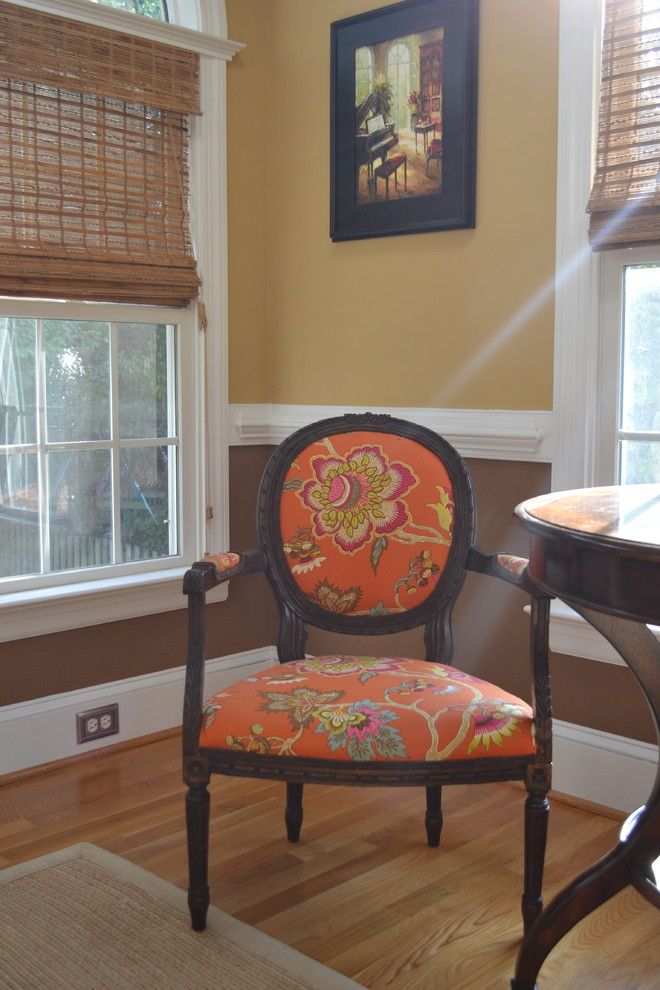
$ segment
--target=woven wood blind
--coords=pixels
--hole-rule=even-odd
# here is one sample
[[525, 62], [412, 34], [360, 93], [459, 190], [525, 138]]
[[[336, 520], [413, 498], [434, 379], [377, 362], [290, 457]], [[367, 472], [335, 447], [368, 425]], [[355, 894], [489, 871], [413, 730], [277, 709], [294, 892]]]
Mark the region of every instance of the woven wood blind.
[[189, 234], [188, 195], [189, 113], [199, 113], [198, 56], [194, 53], [0, 2], [0, 295], [48, 297], [158, 304], [183, 305], [195, 296], [199, 285]]
[[660, 241], [660, 0], [605, 0], [605, 18], [601, 78], [601, 95], [595, 177], [587, 208], [591, 215], [589, 235], [594, 250]]

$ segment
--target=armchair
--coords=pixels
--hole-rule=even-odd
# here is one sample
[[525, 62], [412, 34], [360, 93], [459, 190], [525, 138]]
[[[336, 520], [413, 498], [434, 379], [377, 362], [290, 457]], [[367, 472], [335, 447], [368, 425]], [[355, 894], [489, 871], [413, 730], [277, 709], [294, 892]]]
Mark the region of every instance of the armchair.
[[[186, 573], [183, 586], [189, 601], [189, 635], [183, 723], [183, 771], [188, 790], [186, 800], [190, 881], [188, 898], [193, 929], [203, 930], [209, 901], [208, 875], [209, 781], [212, 773], [283, 780], [286, 784], [285, 824], [289, 842], [297, 842], [302, 828], [304, 783], [422, 787], [426, 795], [425, 827], [429, 846], [438, 846], [443, 822], [441, 796], [443, 785], [518, 780], [526, 786], [522, 912], [526, 929], [540, 912], [551, 767], [551, 715], [548, 658], [549, 598], [528, 581], [525, 559], [487, 552], [473, 545], [475, 508], [471, 481], [464, 461], [449, 443], [430, 430], [388, 416], [365, 414], [326, 419], [294, 433], [270, 456], [258, 497], [258, 549], [205, 557]], [[452, 665], [451, 611], [468, 570], [502, 579], [531, 594], [531, 704]], [[222, 582], [259, 571], [265, 572], [276, 597], [280, 617], [277, 665], [203, 700], [205, 593]], [[425, 659], [344, 655], [308, 657], [305, 651], [308, 624], [331, 631], [367, 635], [425, 626]]]

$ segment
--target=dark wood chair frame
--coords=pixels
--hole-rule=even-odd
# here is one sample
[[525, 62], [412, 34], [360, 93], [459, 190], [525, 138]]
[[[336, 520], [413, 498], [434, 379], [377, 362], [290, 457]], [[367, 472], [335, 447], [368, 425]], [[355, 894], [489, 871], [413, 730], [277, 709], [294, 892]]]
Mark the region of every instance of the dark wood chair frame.
[[[188, 900], [193, 930], [204, 930], [209, 899], [208, 877], [209, 783], [211, 773], [286, 781], [285, 821], [289, 842], [298, 841], [303, 818], [302, 798], [304, 782], [372, 786], [418, 786], [426, 788], [426, 826], [428, 845], [438, 847], [442, 825], [441, 793], [442, 785], [521, 780], [526, 786], [522, 912], [526, 931], [542, 909], [541, 893], [549, 806], [547, 796], [551, 780], [551, 705], [548, 660], [549, 595], [531, 584], [525, 569], [519, 576], [498, 564], [497, 556], [474, 546], [475, 506], [471, 479], [463, 459], [447, 441], [426, 428], [384, 415], [365, 413], [326, 419], [299, 430], [278, 447], [267, 464], [259, 492], [257, 514], [258, 548], [241, 555], [236, 566], [219, 574], [212, 562], [196, 562], [184, 577], [184, 593], [188, 595], [188, 651], [183, 718], [183, 776], [188, 788], [186, 799], [189, 866]], [[531, 632], [530, 651], [536, 754], [529, 756], [479, 758], [436, 762], [391, 761], [355, 762], [315, 758], [281, 757], [199, 747], [199, 738], [204, 697], [203, 676], [205, 653], [205, 596], [208, 591], [224, 581], [255, 572], [266, 573], [279, 607], [278, 659], [282, 663], [304, 658], [308, 624], [335, 632], [369, 635], [394, 632], [424, 625], [426, 660], [451, 663], [452, 653], [451, 611], [468, 570], [500, 578], [531, 594]], [[403, 613], [383, 616], [354, 616], [326, 612], [304, 595], [293, 579], [283, 551], [279, 507], [284, 480], [291, 463], [301, 451], [322, 437], [363, 430], [393, 434], [411, 439], [432, 451], [444, 462], [453, 485], [455, 508], [453, 535], [448, 561], [432, 594], [423, 603]]]

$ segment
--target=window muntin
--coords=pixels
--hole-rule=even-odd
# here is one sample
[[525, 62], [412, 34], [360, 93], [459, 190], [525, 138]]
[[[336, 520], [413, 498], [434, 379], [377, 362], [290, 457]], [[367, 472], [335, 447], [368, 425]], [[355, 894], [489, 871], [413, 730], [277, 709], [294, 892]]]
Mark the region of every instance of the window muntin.
[[3, 590], [63, 581], [101, 576], [100, 567], [112, 574], [171, 566], [172, 557], [182, 555], [184, 540], [178, 511], [182, 500], [180, 460], [181, 429], [178, 342], [181, 328], [174, 323], [127, 322], [125, 308], [118, 308], [115, 320], [51, 319], [44, 317], [0, 317], [0, 538], [3, 548], [0, 581]]

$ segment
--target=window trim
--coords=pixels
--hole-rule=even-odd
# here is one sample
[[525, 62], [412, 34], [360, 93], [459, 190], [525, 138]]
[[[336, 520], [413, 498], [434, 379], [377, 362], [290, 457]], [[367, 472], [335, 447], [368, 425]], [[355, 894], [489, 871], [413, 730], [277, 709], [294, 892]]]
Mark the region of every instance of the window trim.
[[552, 489], [556, 491], [587, 487], [595, 484], [595, 454], [598, 406], [599, 346], [599, 256], [591, 250], [588, 240], [588, 218], [585, 210], [592, 182], [597, 119], [602, 23], [602, 0], [561, 0], [559, 30], [558, 129], [555, 294], [554, 389], [555, 448], [552, 467]]
[[[193, 307], [192, 375], [195, 383], [191, 412], [195, 440], [196, 469], [193, 480], [193, 498], [197, 508], [196, 557], [206, 550], [227, 550], [229, 533], [228, 496], [228, 430], [227, 425], [228, 381], [228, 297], [226, 137], [226, 64], [244, 45], [228, 41], [224, 0], [169, 0], [172, 19], [185, 7], [187, 25], [194, 18], [200, 30], [152, 20], [82, 0], [14, 0], [17, 4], [136, 34], [200, 52], [200, 93], [203, 116], [191, 121], [191, 221], [193, 241], [210, 332], [203, 332]], [[187, 604], [180, 588], [186, 565], [166, 570], [19, 592], [0, 596], [0, 641], [13, 640], [182, 608]], [[225, 601], [228, 586], [222, 585], [209, 594], [209, 601]], [[206, 521], [204, 509], [213, 506], [213, 519]]]
[[10, 0], [17, 5], [141, 37], [197, 52], [202, 55], [228, 61], [245, 46], [229, 40], [226, 36], [227, 30], [224, 0], [169, 0], [168, 9], [171, 20], [167, 22], [155, 20], [115, 8], [92, 3], [87, 0]]
[[[561, 491], [608, 483], [602, 481], [603, 460], [599, 450], [605, 428], [600, 419], [602, 404], [602, 369], [604, 333], [601, 324], [601, 286], [603, 255], [592, 251], [588, 241], [588, 217], [585, 210], [592, 182], [598, 119], [603, 0], [560, 0], [558, 106], [555, 313], [552, 490]], [[550, 625], [551, 647], [567, 654], [601, 662], [618, 662], [608, 645], [594, 629], [563, 602], [552, 601]]]
[[[647, 264], [660, 264], [660, 245], [625, 248], [604, 252], [601, 261], [601, 280], [600, 309], [602, 326], [599, 377], [598, 434], [596, 456], [596, 478], [598, 484], [606, 485], [618, 483], [621, 433], [625, 432], [619, 428], [623, 365], [624, 276], [626, 267]], [[658, 431], [652, 431], [660, 440]]]

